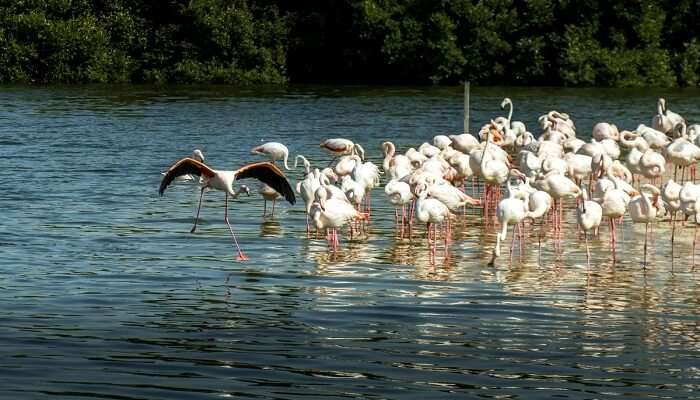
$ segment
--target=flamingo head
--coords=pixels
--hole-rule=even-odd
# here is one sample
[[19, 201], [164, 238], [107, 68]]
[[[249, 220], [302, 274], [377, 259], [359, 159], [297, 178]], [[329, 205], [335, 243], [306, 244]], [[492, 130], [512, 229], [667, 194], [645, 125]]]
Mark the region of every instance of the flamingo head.
[[195, 149], [192, 155], [194, 159], [198, 161], [203, 162], [205, 161], [205, 158], [202, 151], [199, 149]]
[[260, 145], [260, 146], [255, 147], [251, 150], [251, 154], [265, 154], [265, 150], [264, 145]]
[[505, 97], [500, 105], [501, 109], [505, 109], [506, 105], [511, 104], [512, 104], [511, 99], [507, 97], [506, 98]]
[[421, 197], [421, 196], [427, 189], [427, 184], [423, 183], [417, 183], [414, 189], [414, 195], [417, 197]]
[[250, 190], [248, 186], [246, 185], [240, 185], [239, 188], [239, 193], [244, 193], [248, 196], [250, 196]]

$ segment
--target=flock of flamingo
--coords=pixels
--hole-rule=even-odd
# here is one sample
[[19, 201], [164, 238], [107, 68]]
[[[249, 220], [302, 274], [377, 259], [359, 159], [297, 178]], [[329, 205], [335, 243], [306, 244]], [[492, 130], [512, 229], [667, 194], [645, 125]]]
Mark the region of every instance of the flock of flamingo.
[[159, 191], [161, 195], [172, 182], [198, 179], [201, 191], [195, 220], [191, 232], [195, 232], [205, 189], [225, 191], [226, 204], [224, 220], [228, 226], [240, 260], [248, 259], [241, 250], [228, 218], [228, 199], [250, 191], [245, 185], [233, 188], [238, 179], [255, 178], [262, 182], [259, 192], [265, 200], [265, 215], [268, 201], [272, 201], [272, 214], [277, 199], [282, 197], [294, 205], [297, 193], [305, 204], [307, 233], [325, 231], [330, 253], [335, 253], [339, 245], [338, 229], [347, 226], [350, 237], [371, 219], [371, 191], [385, 179], [384, 193], [395, 209], [395, 223], [401, 237], [413, 237], [414, 219], [425, 225], [431, 260], [435, 259], [438, 236], [443, 238], [446, 258], [451, 240], [451, 224], [461, 213], [466, 218], [479, 218], [473, 213], [466, 214], [466, 206], [479, 207], [484, 224], [499, 223], [493, 254], [494, 259], [501, 256], [501, 244], [506, 238], [509, 224], [514, 227], [510, 252], [512, 257], [516, 236], [522, 245], [525, 223], [539, 221], [556, 235], [561, 235], [565, 204], [574, 200], [577, 229], [585, 236], [587, 258], [590, 264], [589, 234], [597, 235], [603, 217], [608, 219], [611, 250], [615, 259], [618, 228], [627, 212], [632, 222], [645, 224], [644, 261], [646, 265], [649, 224], [666, 217], [672, 226], [672, 242], [677, 224], [689, 221], [695, 226], [693, 238], [693, 258], [700, 219], [700, 184], [695, 184], [695, 165], [700, 159], [700, 124], [688, 126], [683, 116], [668, 110], [665, 99], [660, 99], [650, 127], [640, 123], [635, 130], [619, 130], [614, 124], [603, 122], [595, 124], [588, 142], [577, 137], [575, 124], [567, 113], [552, 111], [538, 118], [541, 134], [536, 138], [521, 121], [512, 121], [513, 103], [506, 97], [500, 107], [509, 109], [508, 116], [494, 118], [476, 134], [439, 135], [415, 148], [399, 154], [391, 141], [381, 145], [384, 156], [381, 168], [365, 158], [365, 150], [361, 145], [344, 138], [325, 139], [319, 147], [336, 157], [326, 168], [314, 168], [306, 157], [297, 155], [293, 168], [303, 161], [304, 177], [293, 188], [276, 162], [281, 161], [285, 170], [290, 170], [288, 148], [281, 143], [271, 142], [253, 148], [251, 153], [267, 157], [269, 161], [248, 164], [235, 171], [215, 170], [207, 165], [200, 150], [174, 163], [163, 175]]

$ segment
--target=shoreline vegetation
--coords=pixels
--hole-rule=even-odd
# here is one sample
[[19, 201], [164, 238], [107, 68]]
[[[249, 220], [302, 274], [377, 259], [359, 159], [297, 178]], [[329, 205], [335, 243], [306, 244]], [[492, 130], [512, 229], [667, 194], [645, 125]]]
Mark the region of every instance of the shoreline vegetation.
[[593, 86], [614, 87], [696, 87], [700, 81], [700, 44], [693, 29], [700, 21], [700, 7], [693, 1], [636, 0], [632, 1], [466, 0], [318, 0], [302, 1], [246, 0], [166, 0], [155, 2], [136, 0], [13, 0], [0, 5], [0, 83], [211, 83], [241, 86], [297, 83], [423, 85], [451, 85], [467, 80], [480, 85]]

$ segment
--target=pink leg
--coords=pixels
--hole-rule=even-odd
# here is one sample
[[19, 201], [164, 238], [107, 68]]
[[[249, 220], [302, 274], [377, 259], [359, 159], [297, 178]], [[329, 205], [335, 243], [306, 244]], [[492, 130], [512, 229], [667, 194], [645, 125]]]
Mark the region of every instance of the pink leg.
[[242, 252], [238, 243], [234, 232], [228, 218], [228, 193], [226, 193], [225, 202], [225, 221], [229, 229], [233, 239], [235, 245], [238, 251], [238, 258], [237, 256], [238, 261], [244, 261], [248, 260], [248, 257], [243, 254], [245, 253]]
[[200, 213], [203, 196], [205, 191], [205, 186], [201, 188], [200, 198], [198, 204], [197, 212], [196, 215], [193, 227], [191, 229], [190, 233], [194, 233], [196, 230], [197, 225]]
[[371, 216], [371, 192], [368, 192], [366, 196], [368, 209], [367, 214], [368, 212], [368, 216]]
[[436, 250], [437, 236], [437, 224], [435, 223], [432, 224], [433, 230], [433, 237], [432, 254], [434, 258], [436, 254]]
[[449, 252], [448, 248], [449, 249], [450, 229], [450, 221], [448, 218], [445, 225], [445, 229], [444, 248], [444, 255], [447, 259]]
[[697, 234], [697, 224], [695, 224], [693, 240], [692, 247], [692, 265], [694, 269], [695, 261], [695, 253]]
[[432, 248], [431, 237], [432, 233], [431, 228], [431, 224], [429, 221], [427, 224], [427, 231], [428, 249], [431, 250]]

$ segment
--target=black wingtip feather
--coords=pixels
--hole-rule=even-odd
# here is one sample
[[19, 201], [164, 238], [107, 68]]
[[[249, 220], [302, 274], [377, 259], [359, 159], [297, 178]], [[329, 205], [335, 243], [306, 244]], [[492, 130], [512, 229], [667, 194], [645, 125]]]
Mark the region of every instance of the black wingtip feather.
[[239, 169], [236, 173], [236, 178], [238, 179], [255, 178], [268, 185], [279, 193], [292, 205], [296, 203], [296, 197], [292, 188], [282, 171], [276, 166], [269, 162], [261, 162], [257, 163], [249, 164]]
[[214, 171], [203, 163], [192, 158], [187, 157], [177, 161], [171, 166], [162, 178], [159, 188], [159, 195], [163, 196], [166, 189], [176, 177], [189, 174], [193, 174], [199, 176], [204, 175], [210, 177], [214, 175]]

